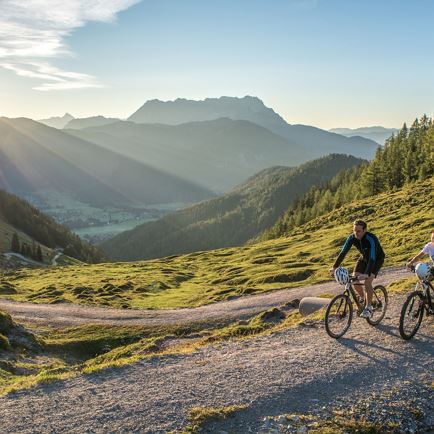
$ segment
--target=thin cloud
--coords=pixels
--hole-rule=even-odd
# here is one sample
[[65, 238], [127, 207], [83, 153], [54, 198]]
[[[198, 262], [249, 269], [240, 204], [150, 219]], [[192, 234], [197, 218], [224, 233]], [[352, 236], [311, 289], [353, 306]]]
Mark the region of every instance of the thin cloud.
[[95, 77], [82, 73], [65, 71], [51, 65], [49, 60], [72, 54], [63, 40], [74, 30], [85, 25], [89, 21], [113, 22], [119, 12], [128, 8], [141, 0], [70, 0], [66, 1], [52, 0], [0, 0], [0, 67], [13, 71], [20, 76], [44, 80], [42, 84], [33, 88], [42, 91], [85, 88], [102, 86]]

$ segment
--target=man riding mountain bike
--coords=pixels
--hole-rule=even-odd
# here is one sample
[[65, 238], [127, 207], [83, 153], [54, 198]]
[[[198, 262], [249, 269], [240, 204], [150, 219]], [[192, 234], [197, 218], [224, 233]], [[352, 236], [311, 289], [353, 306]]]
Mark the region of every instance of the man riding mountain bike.
[[365, 302], [365, 307], [360, 316], [364, 318], [370, 318], [373, 313], [372, 305], [373, 291], [373, 280], [377, 275], [384, 261], [385, 255], [381, 245], [377, 237], [373, 234], [367, 231], [367, 226], [365, 222], [361, 220], [356, 220], [353, 224], [353, 233], [348, 237], [335, 262], [331, 271], [333, 272], [339, 267], [353, 244], [361, 254], [354, 267], [354, 275], [362, 279], [364, 278], [365, 292], [362, 283], [354, 283], [354, 287], [359, 295]]

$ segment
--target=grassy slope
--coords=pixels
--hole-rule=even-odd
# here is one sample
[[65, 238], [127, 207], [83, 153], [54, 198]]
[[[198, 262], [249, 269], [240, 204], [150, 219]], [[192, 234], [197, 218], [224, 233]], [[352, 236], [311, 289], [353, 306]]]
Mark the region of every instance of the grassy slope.
[[[364, 199], [341, 208], [314, 220], [296, 230], [289, 236], [240, 248], [221, 249], [207, 252], [200, 252], [143, 262], [88, 265], [48, 269], [44, 272], [28, 270], [21, 270], [4, 276], [18, 291], [10, 298], [40, 302], [49, 302], [65, 300], [76, 303], [143, 308], [168, 308], [200, 305], [234, 296], [329, 280], [327, 271], [340, 249], [351, 228], [351, 223], [356, 217], [367, 219], [370, 230], [378, 236], [386, 252], [386, 265], [399, 265], [418, 252], [428, 240], [434, 216], [432, 211], [434, 178], [407, 187], [402, 190]], [[356, 255], [351, 251], [344, 264], [351, 265]]]

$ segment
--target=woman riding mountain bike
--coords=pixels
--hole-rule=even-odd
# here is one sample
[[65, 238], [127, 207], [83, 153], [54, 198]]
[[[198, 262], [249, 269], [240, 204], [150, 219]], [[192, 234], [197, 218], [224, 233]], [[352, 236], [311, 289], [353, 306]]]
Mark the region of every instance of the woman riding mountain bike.
[[[434, 315], [434, 287], [432, 283], [434, 280], [434, 230], [431, 231], [431, 242], [428, 242], [417, 255], [410, 259], [406, 266], [417, 275], [418, 280], [413, 291], [408, 296], [401, 309], [400, 322], [399, 329], [401, 337], [406, 340], [411, 339], [417, 332], [421, 324], [424, 314], [427, 316]], [[421, 259], [426, 255], [430, 256], [431, 264], [421, 262], [417, 263]], [[418, 265], [414, 266], [415, 263]]]
[[417, 275], [418, 280], [413, 291], [408, 296], [402, 307], [400, 316], [399, 331], [402, 338], [409, 341], [417, 332], [421, 324], [424, 315], [429, 316], [434, 315], [434, 303], [433, 299], [434, 293], [434, 288], [432, 284], [434, 276], [434, 266], [424, 263], [419, 263], [415, 266], [411, 265], [408, 268]]
[[352, 246], [355, 246], [361, 254], [354, 267], [354, 276], [357, 277], [362, 275], [366, 275], [364, 282], [365, 290], [363, 288], [363, 284], [357, 280], [353, 282], [354, 288], [357, 292], [360, 298], [364, 300], [364, 308], [360, 316], [364, 318], [370, 318], [373, 313], [372, 301], [373, 297], [373, 281], [376, 277], [384, 261], [385, 255], [381, 245], [378, 239], [373, 233], [367, 232], [367, 224], [362, 220], [356, 220], [353, 224], [353, 233], [347, 239], [333, 266], [330, 271], [334, 274]]

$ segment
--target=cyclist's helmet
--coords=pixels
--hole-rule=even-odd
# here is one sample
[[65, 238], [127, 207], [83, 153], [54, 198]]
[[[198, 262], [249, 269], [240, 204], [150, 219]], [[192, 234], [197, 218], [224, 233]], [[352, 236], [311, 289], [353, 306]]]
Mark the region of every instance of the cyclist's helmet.
[[420, 280], [424, 280], [429, 278], [431, 270], [429, 265], [425, 263], [418, 263], [415, 268], [415, 271]]
[[335, 270], [334, 275], [334, 276], [337, 282], [343, 285], [344, 285], [349, 282], [349, 272], [347, 268], [341, 267], [339, 267]]

